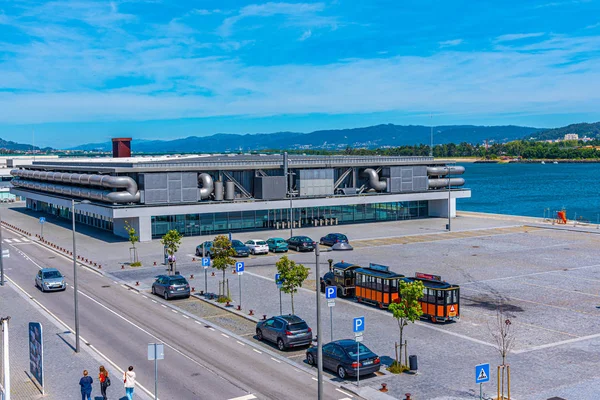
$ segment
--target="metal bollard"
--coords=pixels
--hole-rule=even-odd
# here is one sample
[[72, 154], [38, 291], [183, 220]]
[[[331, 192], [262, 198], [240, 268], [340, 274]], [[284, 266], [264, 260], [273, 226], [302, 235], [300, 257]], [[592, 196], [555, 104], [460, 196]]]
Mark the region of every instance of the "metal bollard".
[[136, 281], [136, 282], [135, 286], [139, 286], [139, 281]]
[[411, 395], [410, 393], [406, 393], [405, 396], [406, 396], [405, 400], [411, 400]]
[[381, 385], [382, 387], [378, 390], [381, 392], [388, 392], [387, 385], [386, 383], [382, 383]]
[[250, 309], [249, 311], [249, 315], [252, 315], [250, 316], [254, 315], [254, 310]]

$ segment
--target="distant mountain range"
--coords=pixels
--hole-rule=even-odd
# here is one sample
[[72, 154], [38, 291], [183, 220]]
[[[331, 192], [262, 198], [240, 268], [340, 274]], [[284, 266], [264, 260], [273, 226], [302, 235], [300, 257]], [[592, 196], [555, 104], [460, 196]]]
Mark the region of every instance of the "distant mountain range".
[[[360, 128], [333, 130], [322, 130], [309, 133], [287, 132], [280, 132], [268, 134], [217, 134], [202, 137], [194, 136], [172, 140], [132, 140], [132, 151], [136, 153], [171, 153], [245, 151], [251, 151], [293, 149], [342, 149], [347, 147], [360, 148], [376, 148], [423, 144], [429, 144], [431, 127], [423, 126], [403, 126], [391, 124], [380, 125]], [[537, 128], [514, 126], [483, 126], [457, 125], [455, 126], [438, 126], [433, 128], [434, 136], [434, 144], [457, 143], [466, 142], [470, 143], [497, 142], [502, 143], [531, 136], [543, 130]], [[80, 145], [69, 150], [110, 151], [112, 147], [111, 142]]]
[[38, 151], [46, 151], [52, 149], [49, 147], [43, 149], [36, 146], [33, 146], [29, 144], [23, 144], [11, 141], [7, 141], [0, 138], [0, 149], [23, 152], [35, 150]]
[[563, 139], [566, 134], [578, 134], [580, 139], [585, 136], [596, 139], [600, 139], [600, 121], [595, 123], [581, 123], [569, 125], [565, 127], [539, 131], [532, 134], [528, 137], [526, 139], [532, 138], [536, 140], [550, 140]]

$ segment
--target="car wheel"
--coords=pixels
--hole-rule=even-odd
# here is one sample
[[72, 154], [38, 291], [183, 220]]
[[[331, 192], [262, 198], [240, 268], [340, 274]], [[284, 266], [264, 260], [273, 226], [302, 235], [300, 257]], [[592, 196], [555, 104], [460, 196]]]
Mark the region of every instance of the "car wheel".
[[342, 366], [338, 366], [337, 371], [338, 376], [342, 379], [346, 379], [345, 378], [347, 374], [347, 373], [344, 367]]
[[284, 249], [284, 252], [288, 252], [287, 248], [285, 251]]
[[285, 348], [285, 344], [281, 338], [280, 337], [277, 341], [277, 346], [280, 351], [284, 351], [286, 347]]
[[256, 329], [256, 331], [257, 339], [261, 341], [265, 338], [263, 338], [262, 330], [260, 329]]
[[255, 255], [255, 253], [254, 249], [251, 249], [250, 252], [252, 255]]
[[40, 285], [40, 290], [43, 292], [45, 292], [45, 290], [43, 285], [44, 284]]
[[152, 286], [151, 291], [152, 294], [155, 295], [156, 295], [156, 291], [154, 286]]
[[319, 242], [320, 245], [323, 245], [324, 244], [322, 238]]
[[200, 254], [198, 250], [196, 250], [195, 253], [196, 256], [200, 256]]
[[316, 365], [315, 364], [314, 356], [313, 355], [309, 353], [307, 356], [307, 363], [312, 366], [312, 365]]
[[165, 290], [163, 296], [165, 300], [168, 300], [169, 298], [168, 292]]

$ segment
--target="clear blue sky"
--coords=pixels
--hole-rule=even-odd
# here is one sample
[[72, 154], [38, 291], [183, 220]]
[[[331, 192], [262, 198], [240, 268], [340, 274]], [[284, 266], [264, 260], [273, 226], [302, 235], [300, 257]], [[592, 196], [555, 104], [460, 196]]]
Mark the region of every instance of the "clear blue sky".
[[547, 127], [600, 120], [600, 2], [579, 0], [432, 1], [428, 0], [339, 0], [315, 2], [203, 1], [131, 0], [109, 1], [76, 0], [62, 1], [0, 0], [0, 138], [29, 143], [35, 131], [35, 144], [57, 147], [103, 141], [122, 135], [148, 139], [164, 139], [223, 132], [240, 133], [296, 131], [363, 126], [381, 123], [414, 124], [513, 124]]

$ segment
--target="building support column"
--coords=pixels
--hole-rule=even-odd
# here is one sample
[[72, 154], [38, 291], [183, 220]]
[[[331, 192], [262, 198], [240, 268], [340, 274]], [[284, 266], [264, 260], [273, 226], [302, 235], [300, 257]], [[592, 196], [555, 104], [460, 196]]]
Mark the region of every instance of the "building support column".
[[[440, 199], [438, 200], [429, 200], [428, 203], [429, 216], [432, 217], [448, 218], [448, 199]], [[455, 194], [452, 192], [452, 197], [450, 203], [450, 213], [451, 218], [456, 218], [456, 199], [453, 195]]]

